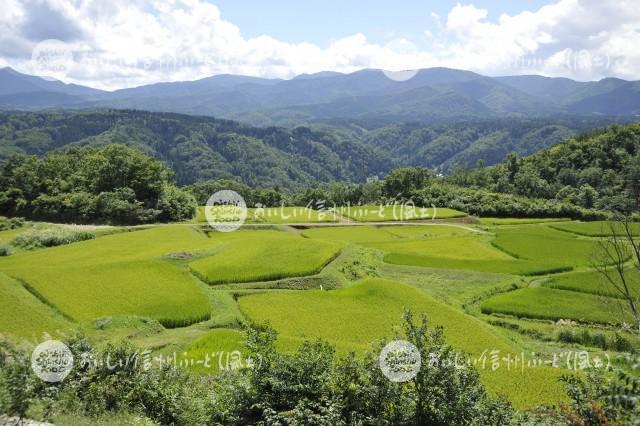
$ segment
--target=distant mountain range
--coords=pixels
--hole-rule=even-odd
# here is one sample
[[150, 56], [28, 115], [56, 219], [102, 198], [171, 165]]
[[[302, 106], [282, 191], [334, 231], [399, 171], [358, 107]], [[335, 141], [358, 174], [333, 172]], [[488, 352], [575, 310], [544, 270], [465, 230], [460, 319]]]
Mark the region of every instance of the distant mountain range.
[[609, 78], [594, 82], [580, 82], [564, 78], [551, 78], [533, 75], [500, 77], [487, 77], [472, 72], [443, 68], [431, 68], [418, 71], [414, 77], [405, 81], [393, 81], [383, 71], [370, 69], [347, 74], [325, 72], [283, 80], [230, 75], [219, 75], [195, 81], [154, 84], [108, 92], [22, 74], [10, 68], [0, 69], [0, 108], [32, 110], [55, 108], [78, 109], [122, 108], [212, 116], [240, 120], [256, 125], [277, 125], [292, 126], [304, 123], [332, 120], [378, 120], [388, 123], [396, 121], [434, 123], [455, 120], [468, 120], [513, 117], [546, 117], [562, 115], [575, 115], [593, 117], [640, 117], [640, 82]]

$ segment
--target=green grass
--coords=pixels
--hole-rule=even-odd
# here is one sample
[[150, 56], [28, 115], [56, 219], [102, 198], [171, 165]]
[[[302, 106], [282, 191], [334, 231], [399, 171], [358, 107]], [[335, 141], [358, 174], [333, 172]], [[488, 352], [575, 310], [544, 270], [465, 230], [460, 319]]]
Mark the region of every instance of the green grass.
[[183, 325], [209, 317], [209, 302], [200, 283], [184, 268], [161, 259], [164, 254], [188, 250], [202, 250], [213, 246], [215, 242], [190, 227], [180, 226], [165, 226], [147, 230], [110, 235], [94, 240], [30, 252], [23, 252], [0, 260], [0, 270], [25, 282], [44, 299], [75, 320], [84, 321], [111, 315], [134, 315], [147, 316], [169, 326]]
[[190, 268], [200, 277], [210, 284], [232, 283], [274, 280], [283, 278], [315, 274], [340, 253], [341, 245], [334, 243], [306, 239], [292, 233], [267, 230], [241, 233], [245, 238], [237, 238], [225, 245], [221, 251], [210, 256], [199, 259], [189, 263]]
[[23, 227], [20, 228], [2, 231], [0, 231], [0, 243], [9, 243], [13, 241], [18, 235], [26, 231], [29, 228]]
[[[612, 234], [611, 225], [615, 231], [621, 234], [625, 231], [621, 224], [604, 221], [594, 221], [592, 222], [575, 222], [550, 225], [555, 229], [580, 235], [595, 237], [602, 236], [607, 236]], [[633, 223], [630, 228], [635, 235], [640, 235], [640, 223]]]
[[427, 292], [440, 300], [452, 305], [462, 308], [468, 307], [478, 300], [485, 299], [499, 291], [505, 291], [515, 285], [522, 285], [521, 280], [514, 276], [501, 274], [462, 270], [425, 268], [400, 265], [384, 264], [378, 267], [377, 272], [384, 278], [409, 284]]
[[[599, 272], [583, 272], [579, 273], [564, 274], [557, 276], [542, 284], [545, 287], [586, 293], [612, 297], [621, 298], [622, 296], [610, 282]], [[640, 283], [640, 272], [635, 269], [629, 269], [627, 272], [629, 279], [634, 283]], [[631, 288], [632, 294], [637, 296], [640, 292], [640, 288], [636, 285]], [[615, 278], [622, 288], [620, 281], [615, 272], [611, 271], [610, 277]]]
[[468, 214], [456, 210], [444, 208], [436, 208], [434, 213], [434, 208], [423, 208], [406, 206], [399, 204], [397, 205], [375, 205], [353, 206], [346, 206], [335, 208], [336, 212], [340, 215], [359, 222], [407, 221], [412, 220], [442, 219], [464, 217]]
[[[536, 287], [517, 290], [495, 296], [483, 303], [481, 308], [483, 313], [490, 314], [498, 313], [528, 318], [553, 320], [566, 319], [582, 322], [587, 322], [604, 324], [619, 323], [620, 315], [613, 315], [613, 308], [617, 314], [621, 306], [620, 301], [616, 299], [599, 297], [594, 295], [542, 287]], [[632, 322], [631, 316], [626, 312], [622, 317], [628, 323]]]
[[[330, 211], [320, 211], [303, 207], [267, 207], [262, 209], [250, 208], [247, 209], [247, 217], [245, 223], [252, 224], [283, 224], [306, 223], [324, 223], [337, 222], [338, 219], [334, 213]], [[194, 221], [197, 223], [206, 223], [205, 206], [199, 206]]]
[[[311, 339], [320, 338], [336, 344], [339, 348], [350, 349], [361, 353], [369, 348], [370, 344], [383, 336], [392, 337], [392, 327], [400, 324], [404, 308], [412, 309], [416, 314], [427, 313], [432, 324], [443, 326], [447, 340], [452, 345], [476, 356], [485, 351], [497, 350], [503, 353], [518, 353], [519, 349], [496, 334], [482, 322], [438, 301], [419, 290], [407, 285], [380, 279], [369, 279], [348, 288], [332, 291], [296, 291], [258, 294], [239, 298], [241, 310], [250, 318], [259, 321], [268, 321], [280, 334], [291, 342], [305, 338]], [[528, 369], [516, 373], [505, 369], [493, 371], [481, 369], [483, 379], [491, 391], [507, 394], [519, 408], [539, 403], [556, 401], [561, 395], [560, 386], [556, 380], [561, 371], [548, 369]]]
[[489, 226], [513, 225], [532, 224], [545, 223], [562, 222], [569, 221], [572, 219], [566, 218], [478, 218], [479, 224]]
[[42, 340], [43, 332], [55, 336], [69, 332], [74, 326], [55, 310], [41, 301], [28, 291], [17, 281], [0, 272], [0, 334], [26, 338], [36, 342]]

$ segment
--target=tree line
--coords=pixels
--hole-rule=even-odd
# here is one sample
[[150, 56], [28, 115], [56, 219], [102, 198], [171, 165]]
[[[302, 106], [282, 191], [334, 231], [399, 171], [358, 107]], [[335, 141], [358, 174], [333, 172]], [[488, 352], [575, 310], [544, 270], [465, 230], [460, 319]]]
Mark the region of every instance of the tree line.
[[129, 224], [162, 221], [179, 221], [193, 217], [196, 210], [195, 198], [186, 191], [176, 187], [172, 180], [172, 173], [165, 165], [135, 149], [116, 144], [100, 148], [87, 147], [70, 149], [62, 152], [52, 152], [42, 157], [18, 155], [13, 155], [0, 164], [0, 214], [8, 216], [21, 216], [32, 219], [62, 222], [87, 223], [99, 222], [119, 224]]

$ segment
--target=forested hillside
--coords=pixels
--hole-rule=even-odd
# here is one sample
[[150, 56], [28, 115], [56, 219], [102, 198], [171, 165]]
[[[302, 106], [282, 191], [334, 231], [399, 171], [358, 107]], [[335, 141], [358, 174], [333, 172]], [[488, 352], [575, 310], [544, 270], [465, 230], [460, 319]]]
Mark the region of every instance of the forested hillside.
[[447, 174], [455, 165], [474, 166], [479, 160], [486, 165], [496, 164], [504, 160], [507, 154], [513, 152], [521, 156], [527, 156], [564, 141], [572, 135], [608, 125], [612, 121], [605, 119], [598, 120], [574, 117], [561, 117], [554, 119], [501, 119], [453, 123], [436, 125], [402, 124], [389, 125], [372, 131], [363, 136], [364, 143], [386, 152], [402, 166], [408, 165], [439, 169]]
[[563, 200], [588, 208], [627, 210], [637, 210], [640, 206], [640, 123], [624, 126], [614, 126], [589, 133], [582, 134], [534, 155], [520, 159], [511, 154], [505, 163], [489, 168], [477, 168], [470, 173], [459, 170], [452, 179], [455, 183], [465, 186], [475, 186], [497, 191], [539, 198]]
[[121, 110], [81, 112], [14, 113], [0, 114], [0, 158], [6, 158], [12, 154], [30, 154], [41, 155], [52, 150], [77, 146], [104, 146], [117, 143], [133, 147], [163, 161], [174, 170], [177, 183], [182, 185], [204, 180], [229, 178], [238, 180], [251, 186], [266, 187], [280, 186], [285, 188], [335, 180], [362, 181], [367, 176], [386, 173], [393, 165], [391, 159], [383, 153], [339, 132], [318, 131], [303, 127], [293, 129], [252, 127], [231, 121], [166, 113], [157, 113]]
[[419, 166], [447, 173], [456, 165], [474, 166], [481, 159], [487, 166], [502, 161], [509, 152], [527, 155], [560, 142], [574, 133], [608, 125], [611, 120], [570, 117], [552, 119], [507, 119], [476, 121], [434, 125], [414, 124], [394, 124], [381, 127], [375, 123], [329, 122], [290, 129], [273, 127], [262, 128], [207, 117], [125, 110], [103, 110], [82, 112], [0, 112], [0, 160], [15, 154], [42, 155], [50, 151], [78, 146], [103, 146], [114, 143], [131, 146], [163, 162], [174, 171], [176, 182], [181, 185], [214, 179], [233, 179], [253, 187], [293, 189], [331, 181], [362, 182], [371, 177], [381, 177], [394, 168], [404, 166]]

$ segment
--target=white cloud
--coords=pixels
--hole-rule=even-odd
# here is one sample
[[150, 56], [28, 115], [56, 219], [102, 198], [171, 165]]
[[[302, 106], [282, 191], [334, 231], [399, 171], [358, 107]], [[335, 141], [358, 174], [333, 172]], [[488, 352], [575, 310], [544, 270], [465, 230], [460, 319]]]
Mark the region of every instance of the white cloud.
[[504, 14], [495, 23], [488, 19], [488, 11], [471, 5], [458, 4], [444, 17], [431, 13], [437, 27], [423, 34], [429, 49], [417, 47], [407, 39], [396, 39], [384, 45], [372, 43], [361, 33], [334, 40], [326, 48], [310, 43], [288, 43], [266, 35], [252, 38], [244, 37], [237, 26], [224, 19], [217, 7], [203, 0], [112, 0], [108, 2], [71, 0], [2, 0], [0, 19], [0, 65], [8, 64], [21, 71], [38, 74], [43, 71], [29, 61], [32, 49], [43, 38], [55, 38], [58, 34], [73, 49], [75, 61], [72, 68], [56, 75], [66, 81], [110, 89], [166, 81], [189, 80], [221, 73], [228, 73], [287, 78], [297, 74], [331, 70], [347, 72], [370, 67], [398, 70], [438, 66], [446, 66], [472, 70], [491, 75], [530, 73], [586, 79], [596, 79], [611, 75], [631, 79], [640, 79], [640, 51], [636, 46], [640, 33], [640, 8], [635, 0], [562, 0], [534, 11], [526, 11], [513, 16]]

